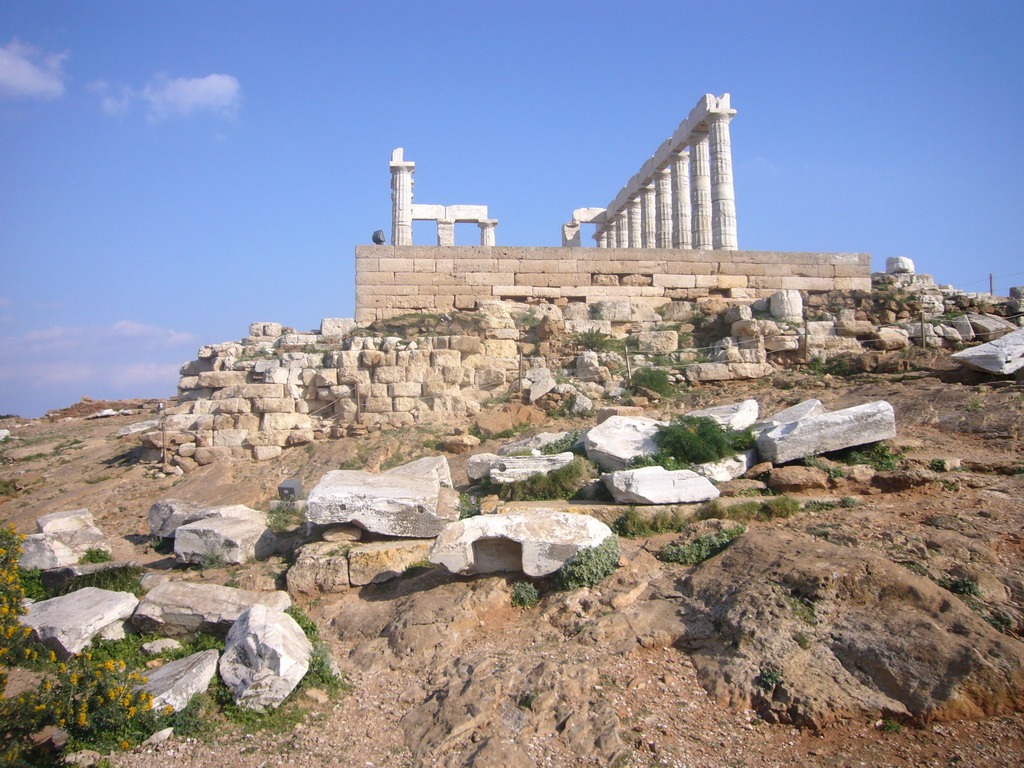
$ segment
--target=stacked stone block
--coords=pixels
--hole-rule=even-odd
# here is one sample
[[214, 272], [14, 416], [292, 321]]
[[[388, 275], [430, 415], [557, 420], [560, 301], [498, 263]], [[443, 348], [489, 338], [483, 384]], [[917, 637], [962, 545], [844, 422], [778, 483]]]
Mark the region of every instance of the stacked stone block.
[[357, 246], [356, 251], [356, 321], [367, 322], [411, 312], [443, 313], [453, 310], [474, 310], [481, 302], [494, 300], [525, 301], [538, 300], [591, 303], [605, 299], [656, 299], [693, 300], [711, 296], [757, 299], [787, 289], [813, 293], [870, 288], [870, 255], [851, 253], [808, 253], [640, 248], [546, 248], [491, 246], [423, 247], [422, 246]]

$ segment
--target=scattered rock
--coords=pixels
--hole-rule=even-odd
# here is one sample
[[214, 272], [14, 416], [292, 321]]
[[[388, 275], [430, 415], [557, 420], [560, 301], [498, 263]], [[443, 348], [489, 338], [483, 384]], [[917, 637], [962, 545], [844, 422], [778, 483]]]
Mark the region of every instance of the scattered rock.
[[22, 542], [22, 554], [19, 565], [25, 569], [51, 569], [74, 565], [91, 549], [97, 549], [110, 554], [111, 548], [109, 540], [95, 525], [93, 516], [87, 508], [55, 513], [38, 518], [37, 523], [38, 533], [27, 535]]
[[719, 492], [707, 478], [689, 470], [669, 471], [659, 466], [653, 466], [604, 474], [601, 478], [617, 503], [624, 504], [668, 504], [693, 503], [711, 500], [720, 496]]
[[693, 471], [715, 482], [726, 482], [742, 476], [756, 463], [758, 453], [754, 450], [750, 450], [713, 462], [709, 462], [696, 466]]
[[349, 547], [343, 543], [325, 541], [306, 544], [298, 550], [295, 562], [287, 571], [286, 577], [289, 594], [313, 596], [324, 593], [336, 593], [350, 587], [347, 552]]
[[641, 417], [612, 416], [586, 433], [584, 443], [588, 458], [594, 461], [605, 471], [625, 470], [634, 457], [644, 455], [652, 455], [659, 449], [653, 439], [660, 426], [666, 426], [667, 422]]
[[212, 649], [193, 654], [184, 658], [166, 663], [147, 674], [147, 681], [139, 687], [153, 695], [152, 707], [158, 711], [169, 706], [175, 711], [180, 711], [185, 708], [193, 696], [206, 691], [217, 669], [219, 654], [217, 650]]
[[129, 593], [87, 587], [68, 594], [33, 603], [28, 608], [28, 613], [20, 618], [21, 624], [31, 628], [34, 636], [64, 659], [80, 652], [91, 642], [92, 638], [111, 628], [119, 630], [123, 637], [122, 623], [131, 616], [139, 603], [139, 599]]
[[951, 357], [967, 367], [985, 372], [1003, 375], [1011, 374], [1024, 367], [1024, 328], [1007, 334], [993, 341], [954, 353]]
[[178, 527], [198, 521], [213, 518], [248, 518], [266, 521], [266, 513], [255, 510], [243, 505], [230, 505], [212, 506], [174, 499], [164, 499], [151, 505], [147, 517], [151, 536], [165, 538], [173, 538]]
[[281, 611], [291, 606], [291, 600], [285, 591], [257, 592], [216, 585], [173, 581], [159, 585], [146, 594], [138, 605], [131, 622], [142, 631], [177, 637], [203, 632], [225, 632], [244, 610], [255, 604], [263, 604]]
[[757, 401], [753, 399], [749, 399], [736, 404], [721, 406], [689, 412], [685, 416], [709, 418], [721, 426], [731, 431], [743, 430], [756, 422], [759, 412], [759, 407]]
[[826, 452], [893, 438], [896, 434], [895, 416], [892, 406], [883, 400], [802, 419], [798, 421], [778, 426], [763, 432], [757, 438], [757, 447], [762, 459], [778, 464]]
[[276, 538], [266, 525], [266, 516], [247, 518], [233, 518], [229, 517], [207, 518], [179, 526], [175, 531], [174, 544], [175, 555], [179, 562], [201, 564], [213, 561], [231, 564], [241, 564], [253, 559], [262, 559], [275, 552]]
[[181, 643], [171, 638], [161, 638], [142, 644], [141, 648], [143, 652], [149, 655], [159, 655], [169, 651], [176, 650], [181, 647]]
[[829, 475], [821, 469], [815, 467], [799, 466], [788, 466], [772, 469], [769, 474], [768, 485], [772, 488], [782, 491], [801, 491], [811, 489], [823, 489], [829, 487]]
[[494, 483], [505, 484], [524, 480], [535, 474], [546, 474], [567, 466], [573, 462], [575, 454], [568, 452], [544, 456], [506, 456], [500, 457], [490, 465], [489, 476]]

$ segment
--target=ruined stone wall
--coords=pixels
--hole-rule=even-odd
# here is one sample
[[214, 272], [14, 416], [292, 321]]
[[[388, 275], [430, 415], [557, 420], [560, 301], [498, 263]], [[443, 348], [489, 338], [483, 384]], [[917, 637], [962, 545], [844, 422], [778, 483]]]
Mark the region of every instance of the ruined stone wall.
[[364, 323], [412, 312], [436, 313], [476, 309], [480, 302], [493, 300], [571, 302], [649, 298], [652, 304], [663, 304], [666, 299], [695, 300], [710, 296], [757, 299], [787, 288], [809, 293], [870, 288], [870, 254], [691, 250], [639, 248], [556, 248], [493, 246], [452, 247], [380, 245], [356, 247], [356, 321]]

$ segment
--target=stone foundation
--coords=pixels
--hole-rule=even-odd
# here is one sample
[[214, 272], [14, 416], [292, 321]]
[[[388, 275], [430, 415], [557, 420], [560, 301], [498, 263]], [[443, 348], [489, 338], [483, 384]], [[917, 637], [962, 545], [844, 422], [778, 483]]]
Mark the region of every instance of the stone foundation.
[[710, 296], [756, 299], [790, 288], [813, 295], [838, 290], [871, 290], [869, 253], [815, 253], [637, 248], [556, 248], [496, 246], [444, 247], [382, 246], [356, 246], [356, 319], [360, 324], [414, 312], [432, 313], [476, 309], [480, 302], [499, 300], [591, 303], [608, 299], [645, 299], [654, 307], [672, 300], [695, 300]]

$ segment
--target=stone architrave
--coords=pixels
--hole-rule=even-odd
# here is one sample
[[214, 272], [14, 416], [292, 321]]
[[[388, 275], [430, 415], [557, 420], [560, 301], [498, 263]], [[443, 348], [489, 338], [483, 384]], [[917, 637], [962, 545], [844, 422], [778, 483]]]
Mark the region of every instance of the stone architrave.
[[544, 456], [503, 456], [492, 463], [489, 469], [489, 477], [494, 483], [505, 484], [525, 480], [535, 474], [548, 474], [571, 464], [575, 458], [575, 454], [567, 452]]
[[734, 109], [722, 112], [713, 112], [708, 116], [713, 247], [717, 250], [738, 250], [738, 245], [729, 122], [735, 113]]
[[1024, 328], [1005, 335], [993, 341], [955, 353], [951, 357], [963, 365], [973, 369], [985, 372], [1003, 375], [1012, 374], [1024, 367]]
[[761, 433], [755, 441], [762, 460], [780, 464], [814, 455], [893, 438], [897, 434], [893, 407], [887, 401], [876, 401], [861, 405], [803, 419], [778, 426]]
[[755, 423], [759, 414], [759, 407], [757, 401], [752, 398], [739, 403], [694, 411], [684, 414], [690, 417], [702, 417], [711, 419], [724, 428], [731, 430], [743, 430]]
[[654, 182], [643, 187], [641, 194], [641, 246], [647, 248], [653, 248], [656, 244], [657, 216], [656, 205], [656, 190]]
[[601, 478], [617, 503], [624, 504], [669, 504], [692, 503], [707, 501], [718, 497], [720, 493], [708, 479], [690, 470], [669, 471], [659, 466], [652, 466], [603, 474]]
[[691, 137], [691, 192], [692, 248], [704, 250], [711, 249], [713, 244], [710, 163], [708, 134], [695, 132]]
[[459, 517], [456, 506], [442, 503], [441, 485], [437, 477], [425, 476], [416, 477], [388, 473], [377, 475], [361, 471], [335, 470], [325, 474], [318, 484], [310, 491], [304, 511], [307, 521], [317, 524], [354, 523], [367, 530], [387, 535], [414, 538], [427, 538], [436, 536], [446, 523]]
[[692, 249], [692, 228], [690, 181], [690, 153], [688, 149], [683, 149], [676, 154], [671, 164], [672, 194], [672, 247], [678, 249]]
[[114, 627], [120, 629], [122, 623], [132, 615], [139, 603], [139, 599], [130, 593], [86, 587], [65, 595], [34, 603], [28, 606], [28, 613], [20, 618], [22, 625], [30, 628], [36, 638], [64, 659], [82, 651], [97, 634]]
[[668, 249], [673, 247], [673, 224], [672, 171], [670, 166], [657, 171], [655, 184], [656, 196], [655, 200], [656, 218], [656, 227], [655, 246], [660, 249]]
[[605, 471], [625, 470], [634, 457], [654, 454], [659, 449], [653, 438], [660, 426], [665, 426], [668, 422], [642, 417], [613, 416], [588, 431], [584, 439], [584, 444], [588, 458], [596, 462]]
[[213, 518], [243, 518], [257, 520], [266, 523], [266, 513], [241, 505], [229, 505], [213, 506], [174, 499], [165, 499], [154, 503], [150, 508], [147, 515], [150, 535], [165, 538], [173, 538], [177, 529], [184, 525], [198, 521]]
[[642, 220], [641, 201], [638, 197], [629, 202], [628, 207], [628, 247], [633, 248], [638, 248], [643, 247], [642, 236]]
[[224, 652], [218, 664], [220, 676], [231, 692], [236, 704], [243, 708], [259, 711], [279, 706], [297, 686], [308, 670], [313, 647], [296, 621], [284, 612], [257, 604], [243, 612], [232, 626], [227, 635]]
[[286, 591], [249, 591], [219, 585], [174, 581], [170, 581], [156, 587], [146, 594], [139, 603], [132, 618], [132, 623], [143, 632], [150, 632], [166, 636], [179, 637], [202, 632], [225, 632], [243, 611], [255, 604], [262, 604], [282, 611], [291, 606], [291, 599]]
[[146, 682], [135, 689], [144, 690], [153, 695], [152, 706], [155, 711], [162, 712], [166, 706], [177, 712], [185, 708], [193, 696], [206, 692], [216, 672], [220, 653], [216, 650], [211, 648], [168, 663], [146, 672]]
[[445, 566], [450, 572], [464, 574], [520, 571], [533, 578], [546, 576], [556, 571], [582, 549], [595, 547], [614, 534], [605, 524], [588, 515], [559, 512], [547, 509], [538, 509], [513, 513], [476, 516], [450, 524], [434, 542], [429, 555], [430, 562]]

